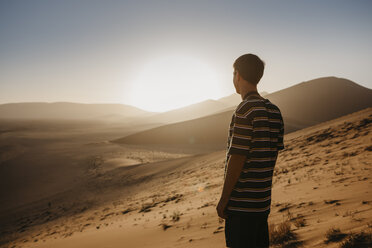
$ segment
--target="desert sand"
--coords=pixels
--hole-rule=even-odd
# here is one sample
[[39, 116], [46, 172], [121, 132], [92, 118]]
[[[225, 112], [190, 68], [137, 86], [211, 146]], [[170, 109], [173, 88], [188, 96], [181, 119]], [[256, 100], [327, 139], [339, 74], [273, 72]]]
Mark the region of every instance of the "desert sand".
[[[157, 247], [225, 247], [224, 232], [224, 222], [216, 216], [215, 206], [222, 190], [225, 150], [210, 151], [174, 149], [170, 148], [124, 146], [107, 141], [87, 143], [91, 155], [80, 175], [69, 183], [72, 187], [67, 191], [61, 191], [60, 195], [46, 195], [42, 200], [30, 192], [30, 202], [14, 208], [9, 203], [7, 208], [3, 207], [1, 212], [2, 226], [1, 241], [2, 247]], [[285, 135], [285, 149], [280, 152], [273, 181], [272, 206], [269, 221], [271, 234], [283, 222], [289, 223], [291, 233], [289, 243], [294, 247], [338, 247], [342, 240], [325, 243], [325, 234], [332, 228], [338, 228], [346, 235], [363, 231], [370, 232], [372, 225], [371, 177], [372, 163], [372, 107], [357, 112]], [[59, 185], [68, 185], [66, 180], [72, 180], [67, 177], [59, 180]], [[80, 147], [71, 157], [87, 152]], [[38, 185], [30, 184], [30, 191], [36, 191]], [[58, 153], [58, 147], [53, 147], [49, 153]], [[74, 168], [69, 168], [65, 175], [74, 172]], [[7, 192], [8, 197], [13, 192]]]

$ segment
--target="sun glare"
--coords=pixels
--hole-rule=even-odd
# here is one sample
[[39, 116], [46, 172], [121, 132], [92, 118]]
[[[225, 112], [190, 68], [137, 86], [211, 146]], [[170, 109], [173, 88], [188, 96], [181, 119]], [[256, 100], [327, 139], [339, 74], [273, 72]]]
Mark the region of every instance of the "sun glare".
[[178, 108], [202, 101], [214, 95], [218, 95], [220, 90], [218, 80], [216, 73], [212, 68], [202, 61], [191, 57], [169, 56], [155, 59], [147, 63], [136, 73], [137, 77], [132, 83], [130, 94], [130, 104], [149, 111], [162, 112]]

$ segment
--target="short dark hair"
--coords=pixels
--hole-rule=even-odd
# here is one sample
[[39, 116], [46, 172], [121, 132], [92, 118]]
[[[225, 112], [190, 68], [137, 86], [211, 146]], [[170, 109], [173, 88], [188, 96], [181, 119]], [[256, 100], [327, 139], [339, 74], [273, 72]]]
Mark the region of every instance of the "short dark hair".
[[265, 63], [256, 55], [252, 54], [244, 54], [235, 60], [234, 65], [233, 63], [234, 70], [239, 72], [240, 76], [247, 81], [255, 85], [257, 85], [263, 75]]

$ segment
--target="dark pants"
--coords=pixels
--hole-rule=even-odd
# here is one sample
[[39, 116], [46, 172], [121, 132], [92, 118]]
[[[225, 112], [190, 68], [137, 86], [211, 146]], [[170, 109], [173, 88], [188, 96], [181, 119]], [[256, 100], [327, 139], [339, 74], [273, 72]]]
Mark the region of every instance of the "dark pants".
[[233, 214], [229, 214], [225, 221], [225, 230], [226, 246], [232, 248], [268, 248], [269, 246], [268, 216], [269, 215], [253, 215]]

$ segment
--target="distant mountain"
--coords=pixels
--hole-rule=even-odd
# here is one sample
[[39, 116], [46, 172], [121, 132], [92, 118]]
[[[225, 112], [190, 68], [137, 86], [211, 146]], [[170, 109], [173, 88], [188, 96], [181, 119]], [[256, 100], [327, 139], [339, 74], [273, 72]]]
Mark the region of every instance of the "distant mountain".
[[176, 122], [180, 122], [201, 117], [212, 114], [227, 108], [231, 106], [231, 105], [219, 101], [213, 100], [207, 100], [181, 108], [176, 109], [162, 113], [158, 113], [151, 116], [151, 121], [157, 123], [167, 123], [167, 124]]
[[113, 121], [114, 120], [123, 120], [127, 118], [146, 116], [152, 114], [152, 113], [142, 110], [132, 106], [121, 104], [85, 104], [81, 103], [59, 102], [50, 103], [40, 102], [26, 102], [24, 103], [14, 103], [0, 104], [0, 118], [34, 119], [96, 119]]
[[[307, 81], [267, 95], [265, 97], [278, 106], [281, 110], [285, 124], [285, 134], [345, 115], [368, 107], [372, 107], [372, 90], [359, 85], [349, 80], [335, 77], [326, 77]], [[232, 114], [236, 106], [227, 111], [204, 117], [179, 123], [162, 126], [148, 130], [115, 140], [113, 142], [136, 144], [178, 144], [182, 145], [193, 144], [210, 144], [219, 145], [222, 149], [226, 144], [228, 125], [231, 119]]]
[[[202, 117], [223, 111], [239, 104], [241, 100], [240, 95], [235, 93], [229, 96], [215, 100], [210, 100], [212, 99], [207, 100], [180, 108], [172, 110], [162, 113], [158, 113], [151, 116], [151, 122], [158, 123], [170, 124], [172, 123], [185, 121]], [[259, 92], [263, 96], [267, 94], [267, 92]]]

